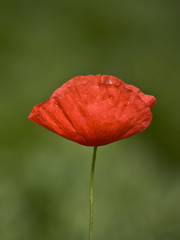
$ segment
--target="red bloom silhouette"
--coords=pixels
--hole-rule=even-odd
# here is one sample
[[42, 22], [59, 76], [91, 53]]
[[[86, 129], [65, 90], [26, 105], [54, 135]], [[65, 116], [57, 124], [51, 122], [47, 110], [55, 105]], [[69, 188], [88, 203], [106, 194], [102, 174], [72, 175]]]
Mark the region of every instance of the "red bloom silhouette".
[[87, 76], [77, 76], [67, 82], [53, 93], [49, 100], [35, 106], [29, 116], [29, 119], [58, 134], [68, 139], [83, 145], [92, 146], [96, 146], [105, 145], [121, 139], [127, 138], [145, 130], [151, 122], [152, 118], [152, 114], [150, 110], [156, 103], [156, 99], [152, 96], [143, 94], [139, 89], [133, 86], [125, 84], [123, 81], [115, 77], [107, 75], [89, 75]]

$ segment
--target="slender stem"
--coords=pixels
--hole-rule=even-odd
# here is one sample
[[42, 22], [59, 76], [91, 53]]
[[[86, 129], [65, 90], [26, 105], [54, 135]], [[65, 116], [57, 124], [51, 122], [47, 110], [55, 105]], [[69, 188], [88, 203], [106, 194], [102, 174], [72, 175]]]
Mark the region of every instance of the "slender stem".
[[91, 170], [90, 186], [90, 212], [89, 227], [89, 240], [92, 240], [92, 235], [93, 219], [93, 186], [94, 178], [95, 166], [96, 156], [97, 150], [97, 146], [94, 146], [93, 153], [92, 163]]

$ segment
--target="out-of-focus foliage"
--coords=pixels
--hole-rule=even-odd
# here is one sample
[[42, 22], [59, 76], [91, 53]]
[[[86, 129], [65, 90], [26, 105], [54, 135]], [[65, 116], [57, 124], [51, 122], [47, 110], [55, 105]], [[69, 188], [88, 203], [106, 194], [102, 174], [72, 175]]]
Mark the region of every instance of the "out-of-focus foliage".
[[33, 106], [48, 99], [55, 89], [71, 78], [77, 75], [98, 74], [111, 74], [139, 87], [143, 92], [156, 96], [157, 104], [152, 110], [154, 117], [151, 126], [144, 132], [131, 138], [99, 148], [98, 153], [95, 181], [94, 230], [94, 240], [121, 240], [180, 240], [180, 167], [179, 144], [180, 128], [179, 91], [180, 87], [179, 76], [180, 51], [179, 47], [180, 1], [157, 0], [95, 1], [63, 1], [53, 0], [49, 1], [3, 0], [0, 4], [0, 107], [1, 111], [0, 124], [1, 145], [0, 162], [0, 240], [84, 240], [88, 238], [89, 192], [89, 182], [92, 148], [82, 146], [64, 139], [46, 130], [26, 118]]

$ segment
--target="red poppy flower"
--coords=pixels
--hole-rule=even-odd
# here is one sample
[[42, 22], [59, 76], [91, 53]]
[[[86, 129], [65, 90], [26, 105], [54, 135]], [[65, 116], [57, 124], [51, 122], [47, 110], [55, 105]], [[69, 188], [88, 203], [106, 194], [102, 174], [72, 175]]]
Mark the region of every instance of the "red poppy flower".
[[152, 114], [150, 110], [156, 103], [156, 99], [152, 96], [143, 94], [139, 89], [131, 85], [127, 85], [121, 80], [113, 76], [98, 74], [100, 75], [77, 76], [67, 82], [53, 93], [49, 100], [35, 106], [29, 116], [29, 119], [58, 134], [68, 139], [83, 145], [90, 146], [96, 146], [105, 145], [121, 139], [127, 138], [145, 130], [151, 122], [152, 118]]

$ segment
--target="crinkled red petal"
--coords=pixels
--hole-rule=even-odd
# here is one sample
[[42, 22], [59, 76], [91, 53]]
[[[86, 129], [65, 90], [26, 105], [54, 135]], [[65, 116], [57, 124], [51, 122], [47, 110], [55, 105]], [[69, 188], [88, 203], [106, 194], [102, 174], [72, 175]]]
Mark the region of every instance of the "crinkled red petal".
[[127, 138], [144, 130], [148, 127], [152, 119], [152, 114], [150, 109], [156, 102], [155, 97], [143, 94], [138, 88], [127, 84], [115, 77], [107, 75], [89, 75], [87, 76], [79, 76], [70, 80], [54, 92], [50, 99], [42, 103], [35, 106], [29, 117], [33, 121], [58, 134], [68, 139], [87, 146], [96, 146], [108, 144], [121, 139]]

